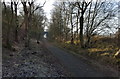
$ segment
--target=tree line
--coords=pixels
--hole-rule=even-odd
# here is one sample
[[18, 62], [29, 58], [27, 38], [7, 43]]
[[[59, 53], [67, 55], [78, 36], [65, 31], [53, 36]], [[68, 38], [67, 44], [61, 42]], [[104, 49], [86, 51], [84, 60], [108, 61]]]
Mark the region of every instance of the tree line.
[[[37, 4], [36, 6], [35, 0], [26, 1], [24, 0], [11, 0], [11, 2], [7, 2], [4, 0], [3, 0], [2, 5], [2, 33], [3, 31], [2, 36], [3, 46], [7, 47], [8, 48], [12, 48], [12, 44], [13, 45], [16, 43], [24, 42], [25, 47], [29, 47], [30, 45], [29, 46], [30, 42], [30, 39], [33, 38], [37, 39], [39, 42], [40, 36], [44, 30], [44, 26], [45, 22], [47, 19], [44, 12], [43, 7], [45, 3], [45, 2], [41, 5], [42, 4]], [[22, 7], [18, 7], [21, 5], [22, 5]], [[17, 12], [19, 11], [20, 13]]]
[[[70, 2], [69, 0], [68, 1], [60, 2], [58, 3], [57, 1], [54, 5], [54, 10], [52, 10], [52, 15], [50, 23], [49, 31], [50, 33], [51, 39], [62, 41], [65, 41], [63, 42], [70, 40], [70, 43], [73, 44], [75, 39], [77, 41], [77, 45], [80, 45], [81, 48], [90, 47], [92, 46], [93, 37], [98, 35], [102, 35], [106, 33], [106, 32], [104, 31], [108, 29], [114, 33], [114, 30], [112, 30], [118, 27], [119, 26], [111, 25], [111, 20], [116, 19], [114, 18], [118, 16], [116, 15], [118, 11], [118, 6], [114, 6], [117, 4], [106, 0], [95, 0], [97, 1], [89, 0], [91, 1], [83, 0], [74, 2]], [[78, 42], [79, 41], [81, 42]]]

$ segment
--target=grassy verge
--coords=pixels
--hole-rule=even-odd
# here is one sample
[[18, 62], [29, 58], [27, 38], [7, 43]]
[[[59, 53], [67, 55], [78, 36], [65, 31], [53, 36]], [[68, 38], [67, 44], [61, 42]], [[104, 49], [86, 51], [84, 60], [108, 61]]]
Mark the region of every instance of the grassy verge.
[[83, 49], [79, 47], [81, 46], [77, 45], [73, 45], [66, 43], [62, 43], [54, 42], [54, 46], [55, 45], [65, 50], [69, 51], [69, 52], [79, 56], [80, 57], [81, 57], [87, 60], [92, 60], [101, 64], [107, 67], [109, 66], [109, 67], [114, 69], [117, 70], [118, 70], [119, 65], [120, 66], [119, 62], [120, 64], [120, 59], [115, 58], [114, 56], [115, 52], [119, 49], [117, 48], [107, 48], [109, 47], [105, 48], [96, 48], [98, 47], [94, 48], [89, 48]]

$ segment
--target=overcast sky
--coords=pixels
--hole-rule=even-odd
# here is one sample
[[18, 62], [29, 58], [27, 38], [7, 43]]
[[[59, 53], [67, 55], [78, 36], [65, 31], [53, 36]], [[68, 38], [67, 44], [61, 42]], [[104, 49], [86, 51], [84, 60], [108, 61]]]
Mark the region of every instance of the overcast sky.
[[[36, 2], [34, 2], [43, 5], [44, 2], [46, 1], [45, 5], [44, 5], [44, 7], [43, 7], [45, 13], [45, 12], [48, 19], [50, 19], [51, 15], [50, 13], [51, 13], [51, 11], [53, 9], [54, 6], [53, 5], [55, 1], [58, 1], [59, 2], [60, 1], [61, 2], [61, 1], [66, 1], [66, 0], [35, 0]], [[111, 2], [119, 2], [119, 0], [106, 0]], [[5, 0], [6, 2], [10, 2], [11, 0]], [[20, 4], [19, 7], [22, 7], [22, 5]], [[75, 1], [75, 0], [69, 0], [69, 1]], [[90, 0], [86, 0], [86, 1], [90, 1]], [[93, 0], [93, 1], [96, 1], [96, 0]], [[21, 1], [21, 0], [18, 0]], [[79, 1], [79, 0], [78, 1]], [[81, 1], [81, 0], [80, 0]]]
[[[46, 2], [43, 8], [45, 12], [48, 19], [50, 19], [50, 13], [53, 8], [53, 4], [55, 0], [46, 0], [46, 1]], [[36, 2], [39, 3], [41, 3], [41, 6], [45, 1], [45, 0], [37, 0]]]
[[[46, 2], [43, 8], [45, 12], [48, 19], [50, 19], [50, 13], [53, 7], [53, 5], [51, 4], [53, 4], [55, 0], [35, 0], [35, 4], [36, 3], [43, 5], [44, 2], [46, 1]], [[4, 0], [6, 2], [10, 2], [12, 0]], [[21, 3], [19, 6], [20, 7], [22, 7]], [[22, 0], [18, 0], [20, 1]], [[3, 0], [2, 0], [2, 1], [3, 1]]]
[[[40, 3], [41, 5], [46, 1], [45, 5], [44, 5], [43, 9], [44, 9], [44, 11], [45, 11], [47, 18], [50, 19], [50, 13], [53, 8], [53, 4], [55, 1], [58, 1], [59, 2], [60, 1], [61, 2], [61, 1], [66, 1], [66, 0], [35, 0], [37, 4], [38, 3], [39, 4]], [[115, 1], [118, 2], [119, 0], [108, 0], [108, 1], [113, 1], [113, 2]], [[5, 0], [6, 2], [10, 2], [11, 0]], [[75, 1], [75, 0], [69, 0], [69, 1]], [[86, 1], [90, 1], [90, 0], [86, 0]], [[96, 0], [93, 0], [93, 1], [96, 1]], [[22, 6], [21, 4], [20, 6]], [[18, 0], [21, 1], [21, 0]], [[28, 1], [29, 1], [29, 0]], [[78, 1], [79, 1], [79, 0]], [[81, 1], [81, 0], [80, 0]]]

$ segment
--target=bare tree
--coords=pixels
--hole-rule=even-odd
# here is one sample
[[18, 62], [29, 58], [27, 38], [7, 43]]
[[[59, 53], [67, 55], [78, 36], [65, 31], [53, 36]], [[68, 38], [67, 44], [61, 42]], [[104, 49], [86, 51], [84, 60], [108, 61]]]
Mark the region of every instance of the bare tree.
[[[10, 37], [11, 31], [10, 33], [11, 29], [11, 26], [13, 26], [13, 14], [14, 16], [13, 7], [13, 2], [11, 0], [10, 5], [11, 6], [7, 5], [6, 4], [5, 0], [3, 1], [4, 9], [4, 17], [7, 18], [3, 21], [6, 23], [6, 28], [7, 26], [6, 31], [6, 36], [7, 34], [6, 40], [6, 44], [8, 48], [11, 48], [11, 44]], [[12, 16], [9, 16], [10, 15]]]
[[19, 28], [18, 19], [18, 12], [17, 14], [18, 6], [19, 1], [18, 3], [19, 0], [18, 1], [14, 0], [14, 4], [15, 12], [15, 25], [16, 23], [15, 32], [15, 41], [18, 42], [18, 26]]
[[28, 39], [28, 11], [27, 4], [27, 0], [26, 2], [24, 1], [25, 2], [21, 1], [22, 5], [23, 5], [24, 15], [25, 24], [26, 36], [25, 35], [26, 38], [25, 43], [25, 47], [28, 47], [29, 46]]
[[36, 10], [43, 7], [46, 2], [46, 0], [42, 6], [38, 5], [36, 6], [38, 7], [34, 8], [33, 9], [32, 11], [32, 7], [34, 7], [34, 5], [35, 0], [32, 0], [28, 2], [29, 6], [28, 8], [27, 5], [27, 1], [24, 1], [24, 2], [21, 0], [21, 2], [23, 6], [25, 16], [24, 17], [26, 30], [26, 38], [25, 47], [29, 47], [30, 38], [30, 34], [29, 31], [30, 33], [31, 24], [30, 24], [32, 16]]
[[119, 42], [120, 38], [120, 27], [118, 30], [118, 38], [117, 42], [118, 40], [117, 44], [120, 49], [120, 40]]
[[72, 14], [73, 16], [74, 4], [72, 3], [70, 3], [69, 7], [70, 5], [70, 17], [71, 29], [71, 44], [74, 44], [74, 34], [73, 29], [74, 27], [73, 22], [73, 18]]
[[86, 11], [88, 6], [90, 5], [91, 1], [89, 2], [87, 2], [84, 0], [81, 2], [76, 2], [76, 4], [80, 11], [80, 15], [79, 13], [80, 17], [79, 19], [80, 23], [79, 21], [80, 25], [80, 44], [83, 49], [84, 46], [84, 41], [83, 32], [83, 28], [84, 24], [83, 26], [84, 22], [84, 15]]
[[68, 6], [70, 5], [66, 5], [69, 3], [65, 2], [62, 2], [61, 6], [62, 4], [62, 13], [63, 21], [64, 35], [64, 41], [67, 41], [68, 40], [68, 36], [70, 35], [68, 35], [70, 31], [70, 28], [68, 27], [70, 19], [70, 11]]
[[[86, 28], [85, 32], [87, 41], [86, 44], [86, 46], [89, 47], [92, 36], [93, 36], [99, 32], [100, 31], [101, 31], [106, 28], [110, 28], [109, 27], [106, 23], [105, 20], [106, 20], [113, 16], [112, 14], [114, 13], [112, 13], [113, 11], [112, 7], [109, 7], [109, 10], [106, 11], [107, 6], [106, 8], [104, 5], [110, 4], [105, 1], [102, 1], [96, 0], [95, 4], [94, 2], [90, 2], [92, 3], [90, 4], [89, 8], [88, 8], [86, 13], [87, 17], [85, 17], [86, 21], [85, 24], [86, 22], [85, 26]], [[104, 25], [101, 25], [102, 24]]]

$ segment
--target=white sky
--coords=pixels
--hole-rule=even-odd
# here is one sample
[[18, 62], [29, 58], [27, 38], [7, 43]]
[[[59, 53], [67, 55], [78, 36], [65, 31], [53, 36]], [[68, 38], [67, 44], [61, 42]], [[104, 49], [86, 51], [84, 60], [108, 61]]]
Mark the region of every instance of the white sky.
[[[37, 3], [41, 3], [42, 4], [46, 1], [46, 3], [43, 8], [45, 12], [48, 19], [50, 19], [51, 14], [50, 13], [53, 8], [53, 3], [56, 1], [60, 2], [58, 1], [62, 2], [63, 1], [68, 1], [66, 0], [36, 0]], [[106, 0], [109, 1], [116, 2], [120, 1], [120, 0]], [[76, 0], [68, 0], [70, 1], [78, 1]], [[92, 1], [90, 0], [84, 0], [87, 1]], [[77, 0], [80, 1], [82, 0]], [[92, 0], [95, 1], [97, 0]], [[101, 1], [102, 1], [103, 0], [101, 0]]]
[[[45, 12], [48, 19], [50, 19], [50, 13], [53, 8], [53, 5], [51, 4], [53, 4], [55, 0], [35, 0], [35, 4], [36, 3], [43, 5], [44, 2], [46, 1], [46, 2], [43, 8]], [[4, 0], [6, 2], [10, 2], [12, 0]], [[19, 7], [23, 6], [21, 5], [20, 3]], [[18, 0], [20, 1], [22, 0]], [[2, 0], [2, 1], [3, 1], [3, 0]]]
[[[37, 4], [38, 3], [39, 5], [39, 2], [42, 6], [45, 1], [46, 1], [46, 2], [43, 8], [45, 12], [48, 19], [50, 19], [51, 14], [50, 13], [53, 8], [53, 3], [56, 1], [60, 2], [58, 1], [62, 2], [60, 1], [67, 1], [65, 0], [35, 0]], [[116, 2], [120, 1], [120, 0], [107, 0], [110, 1], [114, 1], [112, 2], [116, 1]], [[5, 0], [6, 2], [10, 2], [12, 0]], [[75, 0], [68, 0], [71, 1], [77, 1]], [[92, 1], [90, 0], [85, 0], [88, 1]], [[82, 0], [77, 0], [80, 1]], [[97, 0], [92, 0], [95, 1]], [[22, 0], [18, 0], [20, 1]], [[2, 0], [2, 1], [3, 1], [4, 0]], [[30, 0], [28, 0], [28, 1], [29, 1]], [[21, 6], [21, 5], [20, 4], [20, 6]]]
[[[50, 13], [53, 8], [53, 2], [54, 4], [55, 0], [46, 0], [46, 3], [45, 4], [43, 8], [45, 12], [48, 19], [50, 19], [50, 15], [51, 17]], [[44, 0], [38, 0], [35, 2], [40, 3], [41, 3], [42, 6], [45, 1], [45, 0]]]

